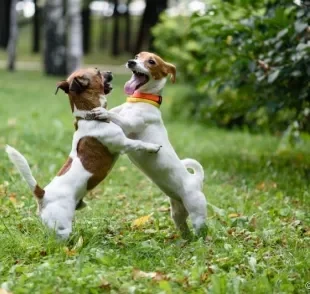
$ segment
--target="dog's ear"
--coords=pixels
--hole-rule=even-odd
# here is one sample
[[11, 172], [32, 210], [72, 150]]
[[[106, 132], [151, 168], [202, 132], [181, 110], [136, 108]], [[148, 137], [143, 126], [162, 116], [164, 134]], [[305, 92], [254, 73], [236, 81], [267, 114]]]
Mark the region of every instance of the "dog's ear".
[[56, 90], [55, 95], [57, 94], [59, 89], [63, 90], [67, 95], [69, 91], [69, 84], [66, 80], [62, 80], [64, 81], [61, 81], [57, 83], [57, 87]]
[[172, 83], [175, 83], [176, 79], [176, 68], [173, 64], [169, 63], [166, 62], [165, 64], [166, 72], [167, 74], [171, 74], [171, 78], [170, 79]]
[[80, 93], [81, 93], [88, 87], [90, 83], [90, 79], [89, 78], [85, 76], [80, 76], [82, 77], [75, 77], [72, 81], [69, 88], [70, 91], [73, 91], [79, 94]]

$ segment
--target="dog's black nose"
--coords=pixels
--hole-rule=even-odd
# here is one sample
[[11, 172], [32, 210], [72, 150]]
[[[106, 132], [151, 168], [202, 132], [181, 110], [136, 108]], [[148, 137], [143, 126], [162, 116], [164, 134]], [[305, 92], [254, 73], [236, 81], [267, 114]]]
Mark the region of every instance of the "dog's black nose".
[[136, 65], [136, 61], [134, 60], [128, 60], [127, 65], [129, 68], [134, 67]]
[[108, 71], [104, 73], [104, 78], [106, 82], [111, 82], [113, 79], [113, 75], [111, 71]]

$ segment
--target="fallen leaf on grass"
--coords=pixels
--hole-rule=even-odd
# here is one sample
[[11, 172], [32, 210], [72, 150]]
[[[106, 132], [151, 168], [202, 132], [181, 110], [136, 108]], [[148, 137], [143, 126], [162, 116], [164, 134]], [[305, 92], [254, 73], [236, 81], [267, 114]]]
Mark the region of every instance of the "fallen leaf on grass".
[[69, 247], [64, 247], [64, 251], [66, 255], [70, 257], [76, 255], [77, 251], [76, 253], [76, 250], [72, 249], [67, 248]]
[[173, 235], [169, 235], [164, 238], [167, 240], [174, 240], [179, 238], [180, 236], [177, 234], [171, 234]]
[[16, 194], [15, 193], [11, 193], [13, 194], [10, 194], [9, 199], [13, 204], [16, 204], [17, 202], [16, 198]]
[[117, 199], [121, 200], [126, 199], [126, 195], [122, 194], [118, 195], [117, 194]]
[[170, 207], [166, 206], [168, 207], [163, 206], [159, 208], [158, 211], [163, 212], [170, 212], [171, 208], [170, 210]]
[[205, 282], [208, 278], [209, 277], [209, 273], [205, 272], [206, 273], [201, 274], [200, 279], [201, 282]]
[[308, 230], [303, 234], [306, 236], [310, 236], [310, 230]]
[[155, 281], [157, 281], [168, 280], [169, 278], [164, 274], [160, 272], [146, 272], [136, 269], [134, 269], [133, 272], [133, 279], [135, 280], [141, 278], [150, 278]]
[[232, 213], [227, 216], [230, 218], [236, 218], [242, 215], [239, 213]]
[[273, 182], [262, 182], [256, 185], [256, 189], [261, 190], [276, 188], [277, 188], [277, 183]]
[[80, 236], [77, 242], [74, 246], [72, 250], [76, 251], [82, 248], [83, 244], [83, 238], [84, 237]]
[[154, 281], [156, 281], [169, 280], [169, 277], [166, 275], [160, 272], [156, 272], [156, 274], [153, 278]]
[[110, 290], [111, 289], [111, 285], [106, 279], [102, 278], [101, 281], [99, 288], [107, 290]]
[[224, 262], [229, 260], [229, 258], [227, 257], [224, 257], [216, 259], [216, 262]]
[[137, 227], [135, 228], [141, 227], [147, 223], [148, 221], [149, 223], [150, 218], [152, 215], [151, 213], [150, 215], [144, 216], [137, 219], [133, 221], [132, 226], [133, 227]]
[[0, 294], [11, 294], [13, 293], [9, 292], [6, 290], [2, 288], [0, 288]]

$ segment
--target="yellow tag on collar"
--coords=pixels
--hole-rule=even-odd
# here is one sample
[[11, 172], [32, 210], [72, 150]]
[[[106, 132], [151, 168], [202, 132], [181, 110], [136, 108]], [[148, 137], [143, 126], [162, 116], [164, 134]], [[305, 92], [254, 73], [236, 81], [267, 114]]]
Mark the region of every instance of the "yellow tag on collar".
[[150, 104], [158, 108], [161, 107], [159, 106], [161, 105], [156, 102], [151, 100], [140, 98], [131, 97], [127, 97], [127, 102], [135, 103], [136, 102], [141, 102]]

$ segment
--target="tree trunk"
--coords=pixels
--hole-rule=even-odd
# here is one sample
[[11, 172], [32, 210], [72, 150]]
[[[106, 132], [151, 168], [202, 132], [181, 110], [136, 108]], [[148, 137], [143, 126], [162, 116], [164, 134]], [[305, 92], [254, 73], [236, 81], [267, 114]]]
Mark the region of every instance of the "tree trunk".
[[91, 25], [91, 11], [89, 7], [89, 5], [85, 5], [82, 10], [82, 18], [83, 36], [83, 50], [85, 54], [88, 54], [90, 50], [91, 38], [91, 32], [92, 34]]
[[151, 28], [158, 22], [160, 13], [164, 11], [167, 7], [167, 0], [146, 0], [146, 5], [145, 9], [140, 25], [140, 27], [138, 35], [134, 54], [140, 52], [144, 44], [144, 40], [147, 40], [147, 47], [150, 49], [154, 48], [153, 47], [153, 38], [151, 32]]
[[81, 10], [81, 0], [68, 0], [68, 35], [67, 58], [67, 71], [69, 74], [81, 66], [81, 62], [83, 54], [83, 50], [82, 45], [83, 47], [82, 33]]
[[55, 75], [67, 75], [66, 60], [66, 46], [65, 23], [64, 10], [65, 4], [63, 0], [47, 0], [45, 5], [44, 18], [44, 42], [45, 40], [44, 49], [44, 62], [45, 70], [46, 74]]
[[10, 14], [11, 0], [1, 0], [0, 3], [0, 47], [6, 49], [8, 44], [9, 37], [10, 19]]
[[106, 45], [107, 41], [106, 38], [108, 30], [107, 29], [107, 25], [108, 21], [106, 17], [104, 16], [102, 16], [102, 19], [98, 20], [101, 22], [100, 29], [100, 30], [99, 48], [102, 49], [103, 49], [107, 47]]
[[35, 13], [33, 19], [33, 25], [32, 44], [32, 52], [35, 53], [39, 53], [40, 49], [41, 25], [41, 19], [42, 9], [41, 7], [37, 5], [38, 0], [34, 0], [35, 9]]
[[9, 38], [7, 52], [8, 50], [8, 63], [7, 67], [9, 71], [14, 71], [15, 69], [16, 52], [18, 33], [17, 14], [16, 10], [16, 6], [17, 0], [12, 0], [11, 2], [10, 21], [10, 33]]
[[125, 36], [124, 34], [125, 45], [124, 47], [125, 51], [131, 53], [131, 26], [130, 17], [129, 6], [131, 2], [131, 0], [127, 0], [127, 10], [125, 14], [125, 31], [124, 29]]
[[117, 9], [119, 2], [118, 0], [114, 0], [114, 6], [115, 4], [113, 16], [114, 24], [113, 28], [112, 45], [112, 55], [115, 56], [119, 55], [120, 54], [119, 45], [119, 13]]

